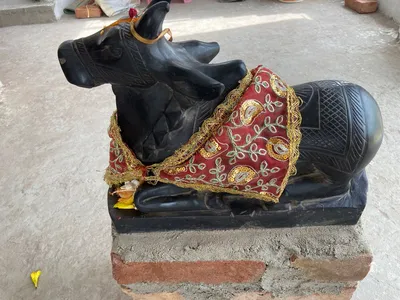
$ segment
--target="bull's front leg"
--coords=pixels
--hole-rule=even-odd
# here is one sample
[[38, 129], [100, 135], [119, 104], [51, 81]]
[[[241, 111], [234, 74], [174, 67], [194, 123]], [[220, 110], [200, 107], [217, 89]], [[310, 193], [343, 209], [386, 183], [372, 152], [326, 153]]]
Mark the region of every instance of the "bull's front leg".
[[211, 210], [224, 211], [230, 209], [224, 203], [220, 194], [205, 192], [198, 192], [192, 189], [185, 188], [181, 188], [171, 184], [159, 183], [155, 185], [151, 185], [145, 183], [139, 187], [135, 194], [135, 205], [139, 211], [144, 213], [159, 212], [184, 211], [207, 211]]

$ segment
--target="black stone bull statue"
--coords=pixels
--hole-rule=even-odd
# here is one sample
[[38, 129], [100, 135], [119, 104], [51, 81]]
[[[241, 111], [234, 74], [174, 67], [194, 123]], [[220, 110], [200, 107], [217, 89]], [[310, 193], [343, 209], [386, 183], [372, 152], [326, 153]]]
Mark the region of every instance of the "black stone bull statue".
[[[135, 23], [124, 22], [107, 28], [88, 37], [62, 43], [59, 48], [58, 55], [62, 69], [69, 82], [80, 87], [93, 88], [109, 82], [116, 97], [117, 115], [123, 140], [143, 164], [148, 165], [161, 162], [187, 141], [248, 72], [244, 61], [236, 60], [215, 64], [210, 63], [219, 51], [219, 44], [196, 41], [173, 42], [161, 37], [164, 18], [169, 10], [169, 1], [153, 0]], [[355, 84], [339, 81], [317, 81], [292, 87], [302, 100], [300, 110], [302, 118], [300, 156], [296, 164], [297, 174], [291, 177], [279, 201], [300, 201], [312, 199], [333, 199], [348, 192], [351, 187], [353, 180], [357, 179], [374, 157], [381, 145], [383, 134], [382, 118], [377, 103], [365, 89]], [[142, 213], [155, 212], [226, 209], [231, 201], [254, 201], [241, 196], [223, 193], [203, 192], [164, 183], [141, 185], [135, 195], [135, 205]], [[145, 44], [142, 39], [155, 41]], [[133, 35], [130, 26], [134, 29], [138, 36]]]

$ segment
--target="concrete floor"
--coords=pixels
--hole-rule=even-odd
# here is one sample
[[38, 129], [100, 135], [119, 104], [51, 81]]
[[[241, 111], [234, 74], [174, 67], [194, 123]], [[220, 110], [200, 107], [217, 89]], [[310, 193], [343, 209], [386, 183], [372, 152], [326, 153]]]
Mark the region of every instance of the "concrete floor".
[[[112, 279], [109, 254], [111, 245], [110, 222], [106, 207], [106, 186], [102, 179], [108, 156], [108, 143], [107, 130], [110, 114], [116, 108], [109, 85], [87, 91], [68, 84], [61, 71], [56, 55], [57, 46], [63, 41], [87, 35], [102, 28], [110, 19], [79, 20], [64, 18], [59, 23], [0, 28], [0, 150], [1, 171], [0, 184], [4, 193], [0, 207], [0, 300], [32, 299], [49, 300], [104, 299], [111, 300], [126, 299]], [[263, 63], [279, 74], [291, 84], [323, 79], [342, 79], [360, 84], [372, 93], [380, 104], [385, 124], [385, 138], [380, 152], [368, 168], [370, 183], [369, 203], [362, 219], [375, 258], [373, 268], [354, 295], [354, 300], [397, 300], [400, 293], [400, 222], [398, 196], [400, 192], [397, 156], [400, 152], [400, 87], [400, 49], [392, 34], [397, 26], [380, 14], [360, 15], [344, 8], [340, 0], [310, 0], [294, 5], [285, 5], [274, 0], [248, 1], [241, 3], [220, 4], [215, 0], [202, 0], [187, 4], [173, 4], [166, 25], [171, 27], [176, 40], [197, 39], [219, 42], [222, 49], [217, 61], [242, 58], [250, 68]], [[36, 291], [30, 281], [29, 274], [36, 269], [42, 269], [39, 287]]]

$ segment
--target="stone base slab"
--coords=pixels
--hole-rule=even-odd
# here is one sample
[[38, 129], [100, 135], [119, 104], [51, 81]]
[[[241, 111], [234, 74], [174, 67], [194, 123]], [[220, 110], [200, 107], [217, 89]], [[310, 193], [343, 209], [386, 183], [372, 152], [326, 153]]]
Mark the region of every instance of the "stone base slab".
[[358, 282], [368, 274], [372, 260], [369, 249], [364, 241], [361, 226], [330, 226], [272, 229], [243, 229], [223, 231], [181, 231], [120, 234], [113, 230], [112, 268], [114, 277], [124, 291], [135, 299], [234, 299], [265, 300], [269, 299], [308, 300], [339, 300], [350, 299]]
[[37, 2], [30, 0], [4, 0], [0, 2], [0, 27], [12, 26], [19, 25], [23, 25], [38, 24], [56, 22], [56, 17], [54, 11], [55, 3], [51, 0]]

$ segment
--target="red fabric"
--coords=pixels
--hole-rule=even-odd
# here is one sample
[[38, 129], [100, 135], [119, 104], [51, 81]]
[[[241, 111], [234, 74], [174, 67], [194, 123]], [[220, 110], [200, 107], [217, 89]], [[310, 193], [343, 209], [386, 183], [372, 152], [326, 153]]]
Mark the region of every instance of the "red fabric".
[[[271, 140], [281, 140], [288, 150], [290, 144], [286, 129], [288, 112], [286, 99], [281, 97], [276, 93], [284, 92], [288, 87], [277, 77], [277, 84], [272, 84], [271, 77], [275, 75], [266, 68], [260, 67], [252, 71], [254, 77], [252, 83], [241, 98], [230, 118], [212, 138], [190, 160], [174, 169], [161, 172], [160, 177], [177, 183], [196, 184], [204, 184], [212, 186], [230, 188], [235, 190], [270, 195], [275, 198], [280, 194], [283, 181], [287, 174], [289, 166], [288, 153], [286, 159], [272, 157], [267, 150], [267, 145]], [[210, 146], [220, 148], [213, 154], [205, 149]], [[279, 153], [286, 153], [284, 146]], [[247, 120], [240, 115], [244, 113], [244, 117], [250, 116]], [[209, 157], [201, 154], [208, 153]]]
[[[210, 139], [204, 142], [203, 146], [181, 165], [159, 171], [157, 180], [200, 190], [242, 194], [246, 196], [277, 202], [286, 185], [288, 178], [294, 170], [294, 166], [298, 153], [298, 145], [300, 141], [300, 116], [298, 112], [298, 100], [293, 90], [284, 83], [280, 78], [267, 68], [260, 66], [252, 71], [253, 78], [229, 118]], [[111, 138], [110, 151], [110, 163], [106, 175], [106, 181], [110, 183], [129, 181], [135, 179], [141, 182], [147, 180], [146, 176], [147, 170], [151, 170], [152, 166], [144, 166], [136, 158], [131, 150], [122, 142], [115, 116], [110, 127], [109, 134]], [[155, 181], [154, 177], [148, 179]]]
[[111, 139], [110, 145], [109, 160], [109, 166], [108, 168], [115, 174], [121, 174], [125, 173], [129, 171], [128, 168], [126, 159], [122, 150], [116, 142], [115, 137], [112, 131], [109, 131], [109, 136]]

